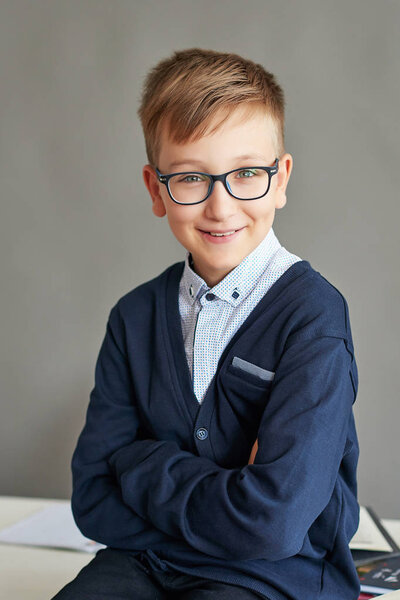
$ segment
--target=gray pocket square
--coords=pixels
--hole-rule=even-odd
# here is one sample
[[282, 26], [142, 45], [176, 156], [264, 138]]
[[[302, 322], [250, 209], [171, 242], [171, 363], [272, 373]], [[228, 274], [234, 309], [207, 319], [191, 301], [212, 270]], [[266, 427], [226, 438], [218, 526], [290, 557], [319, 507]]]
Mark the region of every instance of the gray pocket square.
[[260, 378], [267, 381], [271, 381], [274, 379], [275, 373], [271, 371], [269, 371], [251, 363], [240, 358], [235, 356], [232, 361], [232, 365], [239, 368]]

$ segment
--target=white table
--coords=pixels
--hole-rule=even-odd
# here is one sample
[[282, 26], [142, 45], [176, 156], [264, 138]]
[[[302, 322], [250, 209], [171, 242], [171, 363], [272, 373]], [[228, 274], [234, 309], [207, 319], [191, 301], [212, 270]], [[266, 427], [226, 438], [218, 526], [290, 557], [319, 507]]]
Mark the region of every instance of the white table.
[[[49, 600], [67, 583], [76, 577], [77, 573], [94, 558], [94, 554], [83, 552], [5, 544], [0, 544], [0, 600]], [[20, 520], [51, 504], [64, 501], [50, 499], [28, 498], [8, 496], [0, 496], [0, 529], [13, 524]], [[383, 519], [384, 524], [396, 541], [400, 542], [400, 520]], [[378, 597], [390, 600], [400, 600], [400, 591]]]
[[[0, 600], [49, 600], [67, 583], [73, 579], [82, 568], [94, 558], [94, 554], [82, 552], [5, 544], [0, 544]], [[6, 527], [53, 503], [61, 501], [47, 499], [0, 496], [0, 528]]]

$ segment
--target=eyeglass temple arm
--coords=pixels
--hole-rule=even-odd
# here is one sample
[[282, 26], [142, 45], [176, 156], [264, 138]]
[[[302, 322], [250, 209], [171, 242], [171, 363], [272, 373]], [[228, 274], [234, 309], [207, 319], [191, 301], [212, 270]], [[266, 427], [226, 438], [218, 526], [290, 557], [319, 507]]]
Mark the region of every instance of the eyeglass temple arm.
[[279, 160], [277, 157], [274, 164], [269, 170], [270, 170], [270, 174], [272, 175], [277, 173], [279, 169]]
[[159, 181], [163, 183], [166, 183], [167, 181], [167, 177], [161, 174], [157, 167], [155, 167], [155, 170]]

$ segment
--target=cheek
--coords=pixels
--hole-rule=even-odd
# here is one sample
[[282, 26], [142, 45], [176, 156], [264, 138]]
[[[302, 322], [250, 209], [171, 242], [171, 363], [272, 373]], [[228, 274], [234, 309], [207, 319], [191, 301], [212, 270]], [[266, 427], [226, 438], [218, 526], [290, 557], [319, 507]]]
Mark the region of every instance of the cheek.
[[275, 206], [274, 199], [271, 194], [271, 197], [265, 198], [261, 200], [264, 200], [262, 204], [261, 203], [259, 207], [257, 207], [257, 214], [258, 218], [262, 219], [263, 218], [268, 218], [273, 214], [275, 210]]
[[258, 201], [254, 201], [258, 204], [255, 203], [247, 208], [244, 212], [246, 212], [247, 216], [252, 220], [256, 222], [264, 219], [268, 217], [271, 213], [271, 209], [268, 204], [264, 200], [264, 204], [261, 199]]
[[194, 224], [199, 211], [193, 207], [176, 205], [169, 208], [167, 215], [170, 226], [172, 231], [177, 234], [186, 232], [189, 228], [193, 228], [196, 226]]

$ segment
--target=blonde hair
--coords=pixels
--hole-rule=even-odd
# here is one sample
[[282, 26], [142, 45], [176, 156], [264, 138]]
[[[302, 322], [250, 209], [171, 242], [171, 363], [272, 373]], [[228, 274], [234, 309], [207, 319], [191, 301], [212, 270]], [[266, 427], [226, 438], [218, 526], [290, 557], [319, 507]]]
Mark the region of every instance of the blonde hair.
[[145, 80], [138, 114], [142, 124], [149, 163], [156, 166], [160, 148], [160, 135], [162, 126], [167, 125], [169, 136], [173, 142], [180, 143], [198, 139], [207, 133], [210, 123], [218, 111], [225, 109], [223, 117], [212, 130], [216, 130], [229, 116], [232, 111], [240, 105], [255, 109], [263, 108], [272, 118], [275, 128], [275, 145], [278, 158], [284, 151], [284, 95], [273, 74], [265, 70], [262, 66], [235, 54], [193, 48], [174, 52], [170, 57], [159, 62], [148, 74]]

